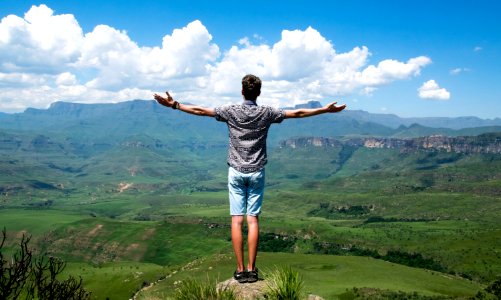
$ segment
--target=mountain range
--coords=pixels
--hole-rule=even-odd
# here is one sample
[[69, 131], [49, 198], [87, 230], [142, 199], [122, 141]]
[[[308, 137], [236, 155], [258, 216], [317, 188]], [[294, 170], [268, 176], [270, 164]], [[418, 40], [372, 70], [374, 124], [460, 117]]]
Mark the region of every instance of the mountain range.
[[[113, 104], [83, 104], [63, 102], [55, 102], [47, 109], [28, 108], [23, 113], [8, 114], [4, 113], [0, 114], [0, 130], [11, 132], [31, 132], [54, 136], [61, 136], [96, 142], [120, 142], [129, 136], [142, 135], [172, 143], [226, 142], [227, 134], [224, 124], [208, 118], [200, 118], [168, 109], [150, 100], [134, 100]], [[501, 118], [481, 119], [476, 117], [440, 118], [403, 118], [389, 114], [375, 114], [358, 110], [347, 110], [337, 114], [328, 114], [301, 120], [287, 120], [278, 126], [272, 126], [269, 135], [270, 146], [276, 146], [280, 140], [301, 136], [321, 136], [325, 137], [354, 136], [371, 136], [408, 138], [434, 135], [457, 136], [469, 136], [501, 131]], [[305, 104], [295, 106], [294, 108], [321, 106], [320, 102], [312, 101]]]

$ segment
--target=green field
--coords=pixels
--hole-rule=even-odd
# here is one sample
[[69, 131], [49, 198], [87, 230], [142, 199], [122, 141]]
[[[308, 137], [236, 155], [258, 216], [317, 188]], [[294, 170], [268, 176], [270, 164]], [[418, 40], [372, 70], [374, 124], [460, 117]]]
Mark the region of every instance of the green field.
[[[353, 287], [463, 298], [472, 297], [501, 276], [501, 156], [497, 154], [461, 154], [436, 151], [399, 152], [394, 149], [343, 148], [306, 146], [297, 148], [271, 148], [267, 171], [267, 190], [261, 218], [261, 235], [258, 267], [264, 271], [274, 265], [290, 265], [304, 277], [307, 292], [331, 299], [345, 299]], [[68, 139], [62, 139], [64, 146], [77, 149], [65, 152], [57, 145], [40, 137], [31, 142], [16, 134], [25, 148], [0, 150], [0, 226], [7, 229], [7, 241], [2, 251], [12, 255], [23, 234], [32, 236], [31, 245], [37, 252], [57, 256], [69, 263], [64, 273], [82, 277], [86, 288], [98, 299], [126, 299], [145, 285], [161, 278], [167, 278], [139, 295], [146, 300], [171, 296], [175, 283], [188, 277], [225, 280], [231, 276], [234, 266], [231, 249], [226, 184], [225, 148], [217, 144], [188, 144], [177, 140], [173, 146], [143, 147], [128, 141], [112, 148], [98, 151], [87, 144], [76, 146]], [[134, 142], [158, 143], [155, 139], [134, 135]]]
[[[354, 256], [338, 256], [274, 253], [263, 253], [258, 255], [258, 262], [264, 267], [260, 270], [266, 280], [266, 271], [270, 272], [273, 268], [288, 265], [301, 274], [305, 283], [305, 293], [310, 294], [315, 294], [328, 299], [337, 299], [353, 287], [362, 288], [373, 288], [411, 292], [417, 292], [423, 295], [438, 295], [456, 297], [466, 297], [475, 295], [483, 287], [477, 283], [460, 278], [441, 273], [407, 267], [370, 258]], [[232, 272], [233, 265], [233, 258], [231, 254], [226, 254], [195, 261], [188, 267], [182, 269], [146, 291], [139, 294], [139, 299], [153, 299], [171, 296], [179, 282], [188, 278], [195, 278], [203, 281], [207, 276], [226, 280]]]

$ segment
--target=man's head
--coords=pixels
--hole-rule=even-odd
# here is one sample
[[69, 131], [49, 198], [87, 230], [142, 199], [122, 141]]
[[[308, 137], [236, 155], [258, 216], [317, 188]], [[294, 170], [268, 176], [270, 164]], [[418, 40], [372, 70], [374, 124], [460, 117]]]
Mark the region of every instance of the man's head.
[[260, 78], [254, 75], [249, 74], [245, 76], [244, 76], [242, 80], [242, 94], [246, 100], [250, 100], [255, 101], [260, 94], [261, 90], [261, 83], [262, 83]]

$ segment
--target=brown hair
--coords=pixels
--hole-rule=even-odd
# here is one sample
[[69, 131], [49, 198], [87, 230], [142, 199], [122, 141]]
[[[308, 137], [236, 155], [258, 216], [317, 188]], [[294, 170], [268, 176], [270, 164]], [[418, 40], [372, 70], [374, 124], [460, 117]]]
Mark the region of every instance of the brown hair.
[[251, 100], [255, 101], [260, 94], [261, 90], [261, 85], [262, 83], [260, 78], [254, 75], [250, 74], [247, 75], [242, 78], [242, 93], [244, 96], [246, 100]]

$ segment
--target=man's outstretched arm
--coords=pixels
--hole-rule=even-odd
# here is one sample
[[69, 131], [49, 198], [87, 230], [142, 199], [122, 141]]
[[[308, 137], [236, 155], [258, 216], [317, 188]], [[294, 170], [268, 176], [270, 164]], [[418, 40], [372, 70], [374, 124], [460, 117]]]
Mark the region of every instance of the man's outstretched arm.
[[167, 97], [163, 97], [157, 94], [154, 94], [154, 99], [160, 104], [167, 107], [178, 109], [181, 111], [191, 114], [201, 116], [211, 116], [211, 117], [215, 116], [215, 110], [212, 108], [207, 108], [199, 106], [194, 105], [182, 104], [176, 101], [172, 98], [168, 92], [166, 92]]
[[345, 109], [346, 105], [344, 104], [340, 106], [336, 106], [337, 102], [333, 102], [321, 108], [305, 109], [285, 110], [285, 118], [300, 118], [309, 117], [321, 114], [328, 113], [334, 113], [339, 112]]

